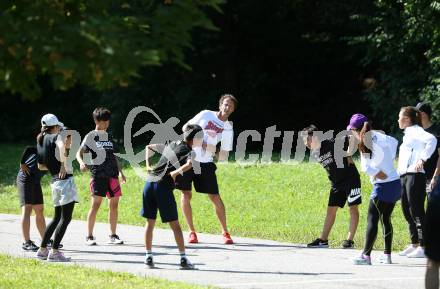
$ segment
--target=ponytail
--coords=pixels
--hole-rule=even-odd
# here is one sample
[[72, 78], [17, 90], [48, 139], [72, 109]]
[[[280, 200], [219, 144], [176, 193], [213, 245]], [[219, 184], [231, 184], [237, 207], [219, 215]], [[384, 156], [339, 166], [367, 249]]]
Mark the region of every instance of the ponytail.
[[421, 113], [416, 108], [411, 106], [406, 106], [408, 107], [402, 107], [401, 110], [402, 114], [410, 119], [411, 125], [417, 125], [421, 126], [422, 124], [421, 117]]
[[361, 153], [366, 153], [370, 154], [370, 158], [371, 158], [372, 150], [372, 134], [367, 132], [371, 132], [372, 128], [370, 121], [365, 121], [367, 122], [364, 122], [363, 126], [359, 133], [360, 137], [360, 144], [359, 142], [358, 148]]

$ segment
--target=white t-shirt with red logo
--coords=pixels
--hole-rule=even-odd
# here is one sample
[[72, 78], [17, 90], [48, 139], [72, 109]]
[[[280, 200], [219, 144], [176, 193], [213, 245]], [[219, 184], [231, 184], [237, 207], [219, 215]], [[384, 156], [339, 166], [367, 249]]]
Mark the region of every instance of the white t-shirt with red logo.
[[[196, 124], [202, 127], [204, 134], [204, 144], [217, 146], [216, 145], [221, 142], [220, 150], [227, 151], [232, 151], [233, 147], [233, 127], [232, 122], [228, 121], [222, 121], [217, 117], [216, 112], [208, 110], [203, 110], [185, 124]], [[206, 163], [213, 162], [213, 153], [210, 152], [202, 148], [194, 148], [195, 153], [196, 155], [195, 160], [202, 163]]]

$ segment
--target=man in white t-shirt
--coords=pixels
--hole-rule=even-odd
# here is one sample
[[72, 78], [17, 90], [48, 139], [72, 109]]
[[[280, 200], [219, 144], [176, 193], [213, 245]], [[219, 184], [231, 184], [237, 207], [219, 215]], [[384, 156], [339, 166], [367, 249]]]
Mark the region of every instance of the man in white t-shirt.
[[[203, 110], [190, 120], [183, 126], [184, 132], [187, 124], [196, 124], [202, 127], [204, 132], [204, 141], [202, 147], [194, 149], [196, 155], [195, 160], [198, 164], [194, 164], [192, 169], [184, 173], [182, 177], [176, 183], [176, 188], [182, 190], [181, 206], [190, 230], [189, 243], [198, 243], [198, 241], [193, 222], [192, 214], [192, 210], [190, 202], [192, 197], [192, 183], [194, 183], [194, 187], [197, 192], [208, 194], [210, 200], [213, 202], [218, 219], [222, 228], [223, 239], [225, 244], [234, 244], [227, 229], [225, 207], [220, 195], [216, 175], [216, 166], [214, 163], [214, 154], [220, 162], [228, 159], [228, 153], [233, 149], [233, 131], [232, 122], [228, 122], [228, 117], [234, 112], [237, 106], [237, 101], [235, 97], [229, 94], [221, 95], [219, 102], [219, 111]], [[220, 142], [220, 149], [217, 155], [217, 146]]]

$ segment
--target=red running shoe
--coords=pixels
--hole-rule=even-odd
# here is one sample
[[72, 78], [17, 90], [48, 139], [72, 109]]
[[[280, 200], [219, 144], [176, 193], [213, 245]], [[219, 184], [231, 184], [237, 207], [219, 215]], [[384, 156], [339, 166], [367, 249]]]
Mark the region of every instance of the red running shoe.
[[234, 243], [229, 233], [225, 232], [224, 234], [223, 232], [223, 237], [225, 245], [226, 244], [232, 244]]
[[190, 232], [189, 237], [189, 238], [188, 242], [191, 243], [198, 243], [198, 239], [196, 233], [194, 232]]

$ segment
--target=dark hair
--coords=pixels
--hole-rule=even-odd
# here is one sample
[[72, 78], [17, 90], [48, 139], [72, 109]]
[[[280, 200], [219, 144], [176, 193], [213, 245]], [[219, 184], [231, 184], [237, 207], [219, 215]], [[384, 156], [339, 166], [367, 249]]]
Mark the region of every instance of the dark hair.
[[196, 124], [190, 124], [186, 126], [184, 133], [184, 139], [187, 143], [187, 141], [191, 141], [195, 138], [203, 138], [203, 128]]
[[414, 125], [421, 125], [421, 115], [419, 111], [414, 107], [410, 106], [406, 106], [408, 107], [402, 107], [401, 110], [402, 114], [410, 119], [411, 124]]
[[234, 104], [234, 110], [237, 109], [238, 104], [238, 100], [231, 94], [225, 94], [221, 95], [219, 102], [220, 107], [225, 99], [230, 99]]
[[416, 106], [415, 108], [420, 112], [425, 112], [430, 120], [432, 116], [432, 109], [430, 104], [426, 102], [419, 102]]
[[93, 112], [93, 119], [96, 121], [106, 121], [110, 120], [111, 114], [110, 110], [104, 107], [97, 107]]
[[371, 151], [372, 145], [372, 138], [371, 133], [366, 136], [366, 134], [372, 130], [372, 126], [370, 121], [366, 121], [361, 129], [356, 129], [360, 136], [360, 143], [358, 144], [358, 148], [361, 153], [369, 153], [371, 159], [372, 149]]
[[313, 136], [313, 133], [319, 129], [314, 125], [312, 124], [302, 130], [302, 134], [303, 138], [307, 133], [307, 136]]
[[37, 143], [41, 146], [43, 144], [44, 136], [56, 126], [42, 126], [41, 129], [40, 133], [37, 136]]

